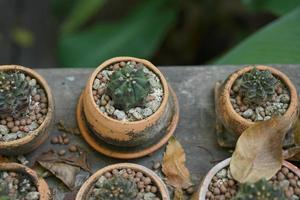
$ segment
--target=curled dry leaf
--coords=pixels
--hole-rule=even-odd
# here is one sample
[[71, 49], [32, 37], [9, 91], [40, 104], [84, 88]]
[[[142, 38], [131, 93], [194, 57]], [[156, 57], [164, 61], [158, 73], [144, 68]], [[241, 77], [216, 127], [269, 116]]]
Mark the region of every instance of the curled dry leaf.
[[300, 161], [300, 146], [296, 146], [291, 148], [290, 148], [283, 151], [283, 155], [284, 159], [287, 159], [295, 161]]
[[169, 140], [163, 159], [162, 170], [167, 179], [167, 183], [177, 189], [187, 188], [192, 185], [192, 184], [189, 171], [186, 167], [185, 164], [186, 157], [185, 159], [185, 153], [183, 148], [179, 142], [173, 137]]
[[287, 131], [291, 126], [291, 122], [287, 119], [283, 117], [275, 117], [270, 120], [265, 121], [257, 123], [252, 126], [243, 132], [238, 141], [230, 163], [230, 168], [233, 178], [238, 181], [242, 183], [247, 182], [255, 182], [263, 178], [269, 179], [276, 174], [276, 173], [281, 167], [283, 161], [282, 146], [282, 142], [285, 135]]
[[53, 151], [49, 151], [47, 152], [42, 154], [38, 157], [36, 161], [44, 168], [49, 171], [56, 177], [62, 181], [70, 190], [74, 189], [76, 177], [80, 170], [80, 168], [86, 171], [90, 172], [90, 170], [89, 166], [87, 162], [87, 157], [85, 152], [81, 150], [79, 155], [73, 155], [73, 154], [67, 157], [63, 157], [59, 156]]
[[79, 173], [80, 169], [81, 168], [77, 167], [67, 164], [59, 162], [47, 162], [39, 161], [39, 164], [43, 167], [48, 170], [59, 179], [70, 189], [74, 189], [76, 177], [77, 174]]

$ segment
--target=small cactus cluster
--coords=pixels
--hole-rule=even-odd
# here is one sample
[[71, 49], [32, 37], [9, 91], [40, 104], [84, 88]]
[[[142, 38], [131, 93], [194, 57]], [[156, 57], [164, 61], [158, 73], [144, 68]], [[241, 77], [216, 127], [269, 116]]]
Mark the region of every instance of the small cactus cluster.
[[128, 110], [137, 106], [141, 106], [144, 100], [150, 92], [151, 87], [146, 75], [142, 67], [139, 68], [132, 64], [127, 63], [123, 68], [119, 69], [112, 74], [110, 78], [110, 81], [107, 87], [108, 94], [112, 99], [114, 101], [114, 105], [119, 109]]
[[24, 74], [19, 72], [0, 72], [0, 117], [15, 116], [25, 111], [28, 107], [30, 102], [30, 98], [31, 88]]
[[98, 189], [97, 187], [98, 192], [97, 193], [94, 197], [95, 200], [133, 200], [137, 198], [138, 193], [138, 189], [136, 183], [128, 179], [124, 178], [120, 176], [116, 176], [109, 179], [105, 179]]
[[251, 103], [260, 104], [265, 102], [266, 101], [271, 99], [275, 93], [275, 89], [278, 83], [279, 82], [277, 78], [275, 78], [269, 70], [258, 70], [258, 69], [254, 67], [251, 71], [246, 73], [241, 77], [240, 90], [241, 94], [245, 97], [246, 102]]
[[286, 198], [283, 191], [278, 187], [273, 185], [266, 180], [262, 179], [255, 183], [247, 183], [241, 184], [239, 190], [237, 194], [234, 198], [234, 200], [285, 200]]

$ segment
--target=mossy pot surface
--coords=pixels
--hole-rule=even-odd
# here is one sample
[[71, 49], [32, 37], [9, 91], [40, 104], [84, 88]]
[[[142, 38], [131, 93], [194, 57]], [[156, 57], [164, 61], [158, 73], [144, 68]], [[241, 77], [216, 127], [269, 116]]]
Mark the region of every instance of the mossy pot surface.
[[48, 186], [44, 179], [38, 177], [37, 173], [31, 169], [23, 165], [16, 163], [0, 163], [0, 171], [9, 171], [23, 174], [26, 176], [28, 176], [36, 187], [38, 192], [39, 192], [40, 196], [39, 200], [52, 200], [51, 194]]
[[99, 170], [90, 177], [81, 187], [78, 193], [77, 192], [76, 200], [87, 200], [90, 194], [90, 191], [99, 178], [107, 172], [111, 171], [114, 169], [119, 169], [128, 168], [133, 170], [137, 172], [139, 171], [151, 178], [154, 183], [157, 187], [159, 192], [160, 192], [161, 198], [163, 200], [170, 200], [168, 190], [166, 186], [162, 180], [151, 170], [143, 166], [135, 164], [129, 163], [120, 163], [118, 164], [110, 165]]
[[46, 116], [42, 124], [35, 130], [30, 132], [29, 134], [22, 138], [7, 142], [0, 142], [0, 154], [5, 155], [17, 155], [29, 153], [45, 142], [49, 134], [49, 130], [53, 121], [54, 115], [54, 102], [51, 89], [48, 84], [43, 77], [33, 70], [22, 66], [14, 65], [0, 65], [0, 71], [19, 71], [33, 78], [35, 78], [40, 85], [45, 91], [47, 96], [48, 102], [48, 111]]
[[[229, 166], [231, 158], [229, 158], [227, 159], [222, 161], [213, 167], [206, 175], [203, 181], [202, 182], [200, 187], [198, 191], [197, 200], [203, 200], [207, 199], [205, 197], [208, 190], [209, 185], [211, 182], [214, 176], [221, 170]], [[300, 171], [297, 167], [290, 163], [286, 161], [284, 161], [282, 165], [286, 167], [294, 173], [300, 178]]]
[[[230, 91], [234, 84], [236, 80], [246, 73], [252, 70], [254, 66], [249, 66], [238, 70], [231, 74], [224, 82], [219, 89], [218, 94], [216, 105], [216, 111], [218, 115], [220, 120], [226, 129], [230, 132], [238, 136], [244, 131], [248, 128], [255, 123], [247, 120], [241, 116], [235, 111], [231, 102], [230, 101]], [[282, 81], [282, 82], [288, 89], [290, 93], [290, 102], [289, 106], [287, 110], [283, 115], [292, 122], [296, 122], [299, 112], [298, 113], [299, 106], [298, 97], [296, 88], [289, 78], [285, 74], [278, 70], [272, 67], [259, 65], [254, 67], [260, 70], [268, 70], [277, 78]]]
[[[134, 147], [146, 143], [156, 136], [162, 131], [168, 129], [170, 124], [176, 127], [178, 123], [171, 123], [175, 108], [176, 105], [174, 104], [170, 94], [170, 89], [166, 80], [160, 71], [153, 64], [146, 60], [130, 57], [115, 57], [104, 62], [93, 72], [88, 81], [82, 96], [82, 103], [84, 116], [89, 127], [99, 138], [109, 144], [124, 147]], [[163, 99], [160, 106], [157, 111], [150, 116], [144, 119], [132, 122], [126, 121], [121, 121], [112, 118], [102, 113], [93, 98], [92, 89], [93, 83], [98, 73], [110, 65], [123, 61], [134, 61], [138, 63], [141, 63], [150, 70], [155, 73], [160, 80], [163, 90]]]

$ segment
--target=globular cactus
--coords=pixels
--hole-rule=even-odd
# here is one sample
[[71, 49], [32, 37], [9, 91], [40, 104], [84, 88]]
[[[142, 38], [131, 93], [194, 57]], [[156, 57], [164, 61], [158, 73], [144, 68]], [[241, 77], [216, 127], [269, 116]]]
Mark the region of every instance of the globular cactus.
[[103, 182], [98, 189], [97, 195], [93, 197], [96, 199], [94, 200], [133, 200], [137, 198], [138, 193], [138, 189], [136, 183], [120, 176], [116, 176], [112, 178], [104, 180]]
[[145, 73], [142, 68], [134, 68], [134, 65], [127, 63], [124, 67], [116, 71], [112, 74], [111, 79], [109, 83], [107, 88], [108, 94], [114, 102], [115, 107], [120, 108], [118, 109], [128, 110], [135, 107], [140, 106], [143, 102], [145, 98], [149, 93], [151, 88], [150, 87], [150, 83], [147, 78]]
[[274, 186], [266, 180], [262, 179], [255, 183], [247, 183], [241, 184], [239, 190], [237, 194], [233, 199], [234, 200], [283, 200], [287, 199], [284, 194], [284, 193], [281, 189], [281, 188]]
[[30, 98], [31, 88], [23, 73], [17, 72], [0, 72], [0, 117], [12, 116], [16, 116], [21, 113], [25, 111], [28, 107], [30, 102]]
[[259, 104], [263, 103], [268, 100], [271, 99], [275, 92], [275, 89], [278, 83], [278, 79], [275, 78], [269, 70], [258, 70], [258, 69], [254, 67], [251, 71], [244, 74], [241, 79], [240, 90], [246, 101], [246, 102], [251, 103]]

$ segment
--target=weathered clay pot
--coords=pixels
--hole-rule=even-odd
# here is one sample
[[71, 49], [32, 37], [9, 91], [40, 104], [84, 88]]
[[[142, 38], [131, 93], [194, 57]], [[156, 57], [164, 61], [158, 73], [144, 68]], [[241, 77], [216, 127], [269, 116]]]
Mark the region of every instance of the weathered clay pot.
[[[176, 127], [177, 123], [170, 123], [173, 117], [175, 104], [173, 99], [177, 97], [172, 92], [166, 80], [158, 68], [148, 61], [141, 59], [130, 57], [115, 57], [104, 62], [94, 71], [90, 77], [83, 93], [82, 100], [83, 112], [90, 129], [102, 140], [112, 145], [130, 147], [137, 146], [146, 143], [157, 135], [162, 131], [168, 129], [175, 130], [168, 125]], [[142, 120], [131, 122], [126, 122], [117, 120], [103, 114], [98, 107], [93, 98], [92, 89], [93, 83], [98, 73], [110, 65], [117, 62], [121, 62], [122, 61], [135, 61], [139, 63], [142, 63], [158, 76], [160, 78], [164, 92], [163, 100], [157, 111], [147, 118]]]
[[150, 177], [157, 187], [159, 192], [160, 192], [162, 200], [170, 200], [168, 190], [166, 186], [162, 180], [151, 170], [147, 168], [140, 165], [129, 163], [120, 163], [118, 164], [110, 165], [101, 169], [92, 175], [82, 186], [77, 194], [76, 199], [77, 200], [86, 200], [89, 196], [92, 188], [99, 178], [101, 176], [106, 172], [111, 171], [114, 169], [130, 168], [136, 171], [139, 171], [145, 174]]
[[0, 71], [20, 71], [36, 79], [39, 84], [43, 87], [47, 95], [48, 101], [48, 110], [47, 115], [43, 123], [35, 130], [31, 132], [26, 136], [22, 138], [15, 140], [7, 142], [0, 142], [0, 154], [5, 155], [12, 155], [25, 154], [30, 152], [34, 150], [43, 143], [44, 143], [47, 138], [49, 134], [49, 130], [54, 117], [54, 102], [51, 90], [48, 84], [43, 77], [33, 70], [31, 69], [16, 65], [0, 65]]
[[[230, 132], [239, 136], [242, 132], [255, 123], [247, 120], [238, 114], [234, 109], [230, 101], [230, 91], [236, 80], [240, 77], [245, 73], [250, 71], [254, 66], [249, 66], [236, 71], [231, 74], [225, 81], [219, 89], [218, 98], [216, 104], [216, 109], [219, 118], [222, 123], [226, 129]], [[298, 98], [297, 91], [295, 87], [291, 81], [285, 74], [274, 68], [260, 65], [255, 67], [260, 70], [269, 70], [274, 76], [278, 78], [286, 85], [290, 92], [291, 97], [290, 104], [287, 110], [283, 116], [291, 120], [291, 122], [296, 122], [298, 115]]]
[[[228, 166], [229, 166], [231, 158], [227, 158], [229, 159], [224, 160], [213, 167], [206, 175], [204, 179], [201, 184], [197, 197], [198, 200], [203, 200], [207, 199], [205, 197], [208, 190], [208, 187], [212, 179], [215, 175], [218, 172], [224, 168]], [[300, 178], [300, 171], [297, 167], [290, 163], [284, 160], [283, 165], [289, 169], [293, 172]]]
[[51, 200], [51, 194], [47, 184], [42, 178], [38, 177], [38, 176], [35, 171], [23, 165], [15, 163], [0, 163], [0, 171], [10, 171], [18, 173], [21, 173], [29, 177], [35, 185], [37, 189], [40, 194], [40, 199], [38, 200]]

